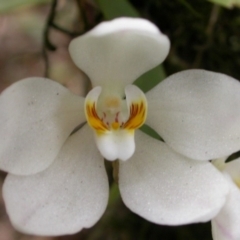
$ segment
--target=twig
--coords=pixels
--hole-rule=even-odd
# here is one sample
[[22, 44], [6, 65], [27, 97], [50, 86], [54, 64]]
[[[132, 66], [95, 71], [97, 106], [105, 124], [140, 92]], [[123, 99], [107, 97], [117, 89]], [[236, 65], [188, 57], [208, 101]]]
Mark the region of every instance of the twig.
[[91, 29], [91, 28], [88, 22], [85, 12], [83, 10], [83, 5], [82, 0], [76, 0], [76, 4], [77, 4], [80, 16], [82, 21], [83, 21], [84, 25], [84, 32], [85, 32]]
[[72, 32], [59, 26], [53, 22], [51, 23], [51, 27], [52, 27], [57, 30], [68, 35], [72, 37], [75, 37], [81, 34], [80, 32]]
[[43, 41], [42, 52], [45, 65], [45, 69], [44, 76], [47, 77], [48, 77], [49, 73], [49, 61], [47, 51], [47, 49], [54, 51], [56, 50], [56, 48], [49, 40], [49, 36], [50, 26], [53, 21], [55, 17], [55, 10], [57, 6], [57, 0], [53, 0], [51, 5], [50, 12], [47, 19], [45, 27], [43, 34]]
[[214, 5], [212, 9], [208, 24], [208, 25], [205, 32], [207, 36], [207, 40], [205, 44], [202, 46], [197, 55], [193, 64], [193, 68], [197, 68], [199, 65], [203, 57], [204, 52], [208, 49], [212, 41], [213, 34], [214, 28], [217, 22], [219, 16], [220, 10], [220, 6], [218, 5]]
[[49, 41], [49, 37], [50, 27], [51, 27], [54, 20], [56, 11], [55, 12], [57, 5], [57, 0], [53, 0], [52, 3], [49, 15], [48, 16], [46, 24], [44, 31], [43, 38], [44, 47], [48, 48], [50, 50], [55, 51], [56, 49], [56, 47]]

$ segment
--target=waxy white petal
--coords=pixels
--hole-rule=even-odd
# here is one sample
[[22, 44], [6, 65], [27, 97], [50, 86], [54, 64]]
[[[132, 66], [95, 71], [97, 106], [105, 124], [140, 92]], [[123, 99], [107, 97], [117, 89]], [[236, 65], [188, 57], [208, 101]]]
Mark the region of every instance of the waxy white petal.
[[84, 99], [72, 93], [61, 85], [56, 82], [47, 79], [34, 77], [22, 80], [12, 85], [3, 92], [0, 97], [0, 162], [0, 168], [11, 173], [19, 175], [26, 175], [39, 172], [47, 168], [53, 161], [65, 141], [74, 128], [85, 120], [84, 111]]
[[[239, 240], [240, 238], [240, 190], [230, 178], [229, 176], [226, 176], [227, 181], [228, 180], [230, 188], [230, 192], [226, 202], [224, 206], [220, 212], [212, 221], [212, 231], [213, 239], [216, 240]], [[240, 166], [238, 162], [238, 170]], [[221, 187], [221, 185], [218, 186]]]
[[111, 92], [124, 92], [124, 86], [132, 82], [141, 75], [161, 63], [166, 57], [169, 51], [170, 43], [168, 38], [160, 32], [156, 26], [150, 22], [144, 19], [128, 18], [125, 17], [102, 23], [87, 33], [73, 40], [70, 45], [69, 50], [75, 64], [88, 75], [94, 87], [95, 86], [104, 86], [103, 90], [107, 89]]
[[129, 159], [133, 154], [135, 150], [135, 147], [134, 132], [130, 132], [127, 130], [122, 129], [120, 130], [114, 131], [110, 131], [103, 134], [97, 135], [99, 134], [95, 134], [96, 143], [99, 150], [102, 156], [106, 159], [112, 161], [118, 159], [125, 161]]
[[173, 75], [169, 77], [149, 92], [147, 93], [147, 97], [149, 106], [148, 111], [148, 117], [146, 123], [160, 134], [167, 144], [180, 153], [194, 159], [203, 160], [215, 159], [227, 156], [240, 149], [240, 83], [236, 80], [223, 74], [200, 70], [188, 70]]
[[228, 192], [228, 185], [221, 173], [216, 170], [214, 166], [207, 162], [194, 161], [174, 152], [164, 143], [150, 137], [139, 131], [136, 134], [136, 150], [132, 158], [125, 162], [120, 162], [119, 171], [119, 186], [122, 198], [127, 207], [134, 212], [152, 222], [160, 224], [175, 225], [199, 222], [204, 222], [209, 220], [216, 215], [224, 203]]
[[3, 196], [6, 203], [6, 208], [9, 216], [15, 228], [22, 232], [30, 234], [46, 236], [53, 236], [76, 233], [83, 228], [88, 228], [94, 225], [99, 219], [105, 210], [108, 200], [108, 180], [104, 166], [104, 162], [97, 149], [93, 144], [93, 136], [91, 131], [88, 126], [85, 126], [70, 137], [66, 142], [55, 161], [49, 168], [42, 172], [31, 176], [17, 176], [9, 174], [5, 181], [3, 189]]

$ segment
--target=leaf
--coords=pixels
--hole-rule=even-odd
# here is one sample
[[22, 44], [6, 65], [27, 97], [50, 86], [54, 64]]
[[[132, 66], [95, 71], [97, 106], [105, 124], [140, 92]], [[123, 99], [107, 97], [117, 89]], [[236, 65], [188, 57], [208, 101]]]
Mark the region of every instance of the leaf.
[[240, 0], [209, 0], [210, 2], [221, 5], [222, 6], [227, 8], [240, 7]]
[[164, 70], [162, 66], [163, 65], [160, 65], [158, 66], [144, 74], [137, 79], [133, 84], [139, 87], [143, 92], [147, 92], [148, 91], [154, 87], [167, 77]]
[[97, 0], [97, 2], [104, 15], [105, 19], [110, 20], [115, 18], [124, 16], [135, 17], [140, 17], [140, 15], [134, 7], [126, 0]]
[[163, 141], [164, 141], [158, 133], [153, 129], [149, 126], [145, 124], [140, 128], [141, 131], [150, 136], [158, 140]]

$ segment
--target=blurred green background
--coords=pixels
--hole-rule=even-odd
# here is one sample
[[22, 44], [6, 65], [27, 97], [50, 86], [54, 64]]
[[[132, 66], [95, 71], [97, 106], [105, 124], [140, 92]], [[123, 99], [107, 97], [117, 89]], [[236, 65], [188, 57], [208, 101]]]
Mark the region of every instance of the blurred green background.
[[[75, 67], [69, 56], [67, 48], [71, 39], [87, 31], [103, 20], [124, 16], [141, 17], [146, 18], [155, 23], [171, 40], [171, 49], [169, 55], [164, 63], [138, 79], [135, 83], [145, 91], [148, 91], [167, 76], [178, 71], [195, 68], [200, 68], [227, 74], [240, 80], [240, 19], [239, 0], [213, 0], [209, 1], [201, 0], [128, 0], [36, 0], [0, 0], [0, 91], [16, 81], [26, 77], [35, 76], [46, 76], [61, 83], [79, 95], [85, 95], [89, 87], [89, 79]], [[48, 240], [52, 239], [71, 240], [152, 240], [156, 239], [163, 240], [212, 240], [210, 223], [188, 225], [175, 227], [161, 226], [148, 222], [129, 211], [122, 202], [117, 187], [112, 178], [112, 169], [110, 163], [105, 163], [109, 173], [111, 188], [109, 204], [106, 212], [102, 218], [93, 228], [84, 230], [76, 235], [53, 238], [46, 238], [21, 234], [14, 230], [8, 220], [4, 207], [3, 201], [0, 195], [0, 240]], [[0, 172], [0, 187], [5, 177], [5, 173]]]

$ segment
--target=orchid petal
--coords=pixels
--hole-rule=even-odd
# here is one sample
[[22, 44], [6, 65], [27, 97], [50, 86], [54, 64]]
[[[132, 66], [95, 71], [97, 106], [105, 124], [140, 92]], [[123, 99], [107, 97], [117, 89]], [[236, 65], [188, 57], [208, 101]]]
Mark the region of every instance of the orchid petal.
[[126, 130], [120, 130], [116, 131], [111, 131], [103, 134], [97, 135], [99, 134], [95, 134], [96, 143], [99, 150], [104, 158], [110, 161], [112, 161], [118, 159], [125, 161], [129, 159], [133, 154], [135, 150], [135, 147], [134, 132], [130, 132]]
[[102, 89], [110, 89], [110, 92], [124, 92], [124, 86], [132, 82], [142, 74], [160, 64], [166, 57], [169, 51], [170, 43], [168, 38], [160, 32], [156, 26], [150, 22], [144, 19], [128, 18], [125, 17], [102, 23], [89, 32], [73, 40], [70, 45], [69, 49], [71, 57], [77, 66], [86, 73], [91, 80], [94, 87], [99, 85], [105, 87]]
[[169, 77], [149, 92], [146, 94], [149, 106], [148, 113], [147, 124], [160, 134], [160, 135], [168, 145], [178, 152], [193, 159], [202, 160], [216, 159], [227, 156], [239, 149], [240, 143], [240, 85], [238, 81], [226, 75], [202, 70], [188, 70], [173, 75]]
[[139, 131], [136, 134], [136, 150], [134, 155], [126, 162], [119, 162], [119, 188], [124, 202], [128, 208], [139, 215], [152, 222], [159, 224], [175, 225], [199, 222], [204, 222], [209, 220], [216, 215], [224, 203], [228, 192], [228, 185], [222, 175], [208, 162], [204, 162], [194, 161], [174, 152], [164, 143], [150, 137]]
[[37, 173], [47, 168], [52, 163], [66, 139], [77, 125], [83, 122], [85, 118], [83, 109], [84, 105], [84, 99], [75, 95], [58, 83], [47, 79], [34, 77], [22, 80], [12, 85], [3, 92], [0, 97], [0, 137], [0, 168], [11, 173], [19, 175], [25, 175]]
[[18, 176], [9, 174], [5, 181], [3, 189], [3, 196], [6, 203], [6, 208], [9, 216], [14, 227], [22, 232], [30, 234], [46, 236], [53, 236], [76, 233], [83, 228], [88, 228], [94, 225], [99, 219], [105, 210], [108, 199], [108, 181], [103, 160], [96, 147], [92, 145], [93, 137], [88, 126], [85, 126], [70, 137], [66, 142], [55, 161], [49, 168], [42, 172], [35, 175], [27, 176]]
[[[240, 238], [240, 226], [239, 228], [240, 222], [240, 190], [229, 177], [230, 176], [226, 176], [227, 179], [229, 183], [230, 188], [230, 192], [226, 202], [224, 206], [220, 212], [212, 221], [212, 231], [213, 239], [216, 240], [239, 240]], [[238, 161], [238, 170], [240, 166], [239, 162]]]

